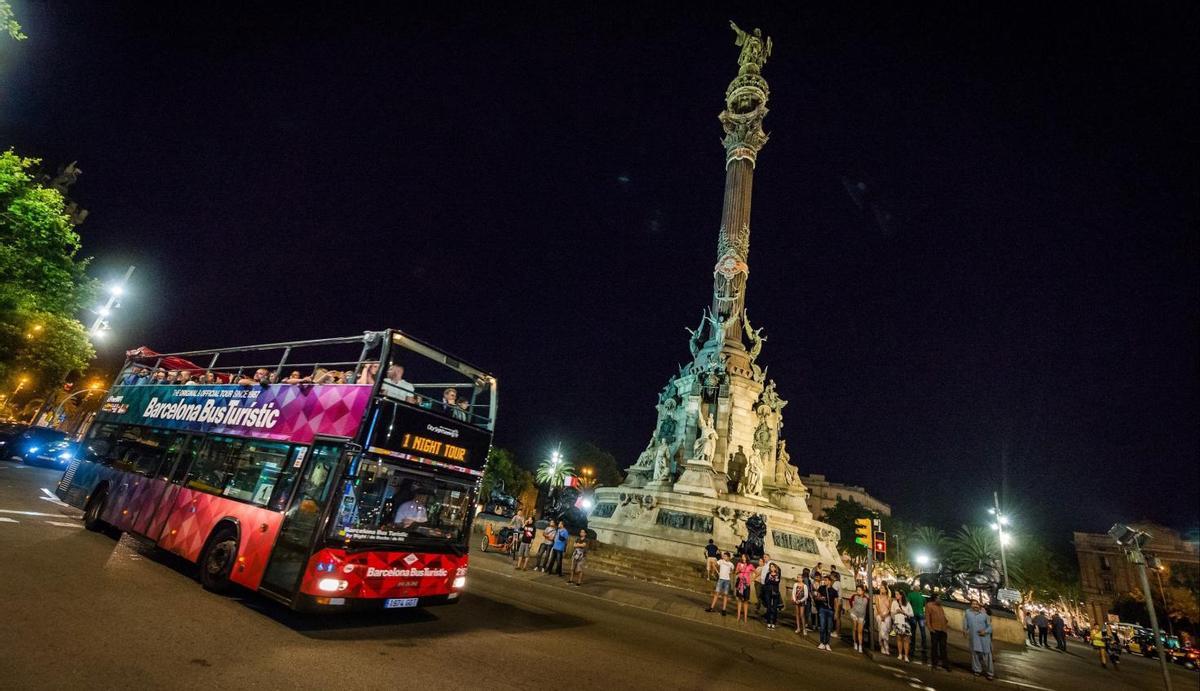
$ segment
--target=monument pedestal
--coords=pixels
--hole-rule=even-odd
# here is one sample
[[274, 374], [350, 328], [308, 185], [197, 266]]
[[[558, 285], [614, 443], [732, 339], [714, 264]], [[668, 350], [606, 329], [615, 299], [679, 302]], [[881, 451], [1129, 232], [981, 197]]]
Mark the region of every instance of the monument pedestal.
[[697, 495], [713, 498], [718, 496], [716, 475], [712, 467], [711, 462], [697, 459], [688, 459], [685, 466], [685, 470], [673, 487], [676, 493]]

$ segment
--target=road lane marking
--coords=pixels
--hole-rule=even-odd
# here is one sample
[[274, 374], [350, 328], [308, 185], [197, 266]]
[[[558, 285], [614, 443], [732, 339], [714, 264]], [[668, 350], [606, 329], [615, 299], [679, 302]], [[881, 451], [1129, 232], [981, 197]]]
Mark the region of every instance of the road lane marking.
[[0, 517], [0, 523], [11, 523], [18, 524], [21, 522], [19, 521], [5, 517]]
[[42, 517], [59, 518], [64, 516], [62, 512], [48, 513], [35, 511], [8, 509], [0, 509], [0, 514], [7, 514]]
[[1037, 685], [1029, 683], [1005, 679], [998, 679], [1001, 683], [1005, 683], [1027, 688], [1034, 689], [1041, 691], [1054, 691], [1047, 687]]
[[47, 488], [41, 488], [41, 490], [46, 496], [40, 498], [62, 505], [68, 506], [58, 498], [52, 491]]
[[62, 527], [76, 528], [80, 528], [83, 526], [81, 524], [73, 523], [69, 523], [54, 521], [45, 521], [46, 524]]

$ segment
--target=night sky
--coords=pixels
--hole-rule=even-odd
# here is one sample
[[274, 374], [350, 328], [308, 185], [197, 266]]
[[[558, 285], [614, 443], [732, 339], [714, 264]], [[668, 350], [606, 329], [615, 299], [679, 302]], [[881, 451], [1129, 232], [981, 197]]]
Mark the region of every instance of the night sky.
[[[0, 41], [0, 143], [56, 166], [76, 159], [84, 172], [72, 194], [92, 215], [80, 229], [98, 277], [115, 277], [131, 262], [139, 269], [104, 356], [144, 343], [161, 351], [343, 335], [392, 326], [429, 340], [497, 374], [502, 385], [497, 444], [514, 448], [530, 466], [556, 442], [591, 440], [629, 465], [650, 435], [657, 392], [688, 356], [686, 331], [709, 301], [723, 183], [719, 112], [738, 57], [728, 19], [772, 35], [770, 141], [760, 156], [754, 191], [748, 310], [769, 339], [761, 357], [787, 400], [784, 435], [802, 471], [865, 486], [907, 518], [951, 528], [984, 520], [992, 489], [1003, 490], [1021, 527], [1064, 542], [1072, 530], [1104, 530], [1115, 521], [1148, 518], [1196, 530], [1200, 500], [1197, 98], [1197, 5], [1034, 4], [993, 9], [856, 2], [759, 10], [753, 5], [603, 8], [495, 6], [493, 14], [384, 4], [352, 11], [264, 5], [41, 3], [14, 1], [29, 41]], [[888, 221], [857, 207], [844, 182], [866, 184], [866, 198]]]

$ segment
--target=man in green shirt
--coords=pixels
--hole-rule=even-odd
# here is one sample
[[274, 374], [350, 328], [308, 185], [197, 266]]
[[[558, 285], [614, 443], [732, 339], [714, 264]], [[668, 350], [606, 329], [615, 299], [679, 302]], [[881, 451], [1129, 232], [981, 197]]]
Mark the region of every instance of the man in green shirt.
[[907, 592], [907, 598], [913, 610], [912, 623], [913, 633], [920, 632], [921, 656], [924, 657], [927, 655], [927, 642], [925, 608], [926, 598], [922, 591], [915, 589]]

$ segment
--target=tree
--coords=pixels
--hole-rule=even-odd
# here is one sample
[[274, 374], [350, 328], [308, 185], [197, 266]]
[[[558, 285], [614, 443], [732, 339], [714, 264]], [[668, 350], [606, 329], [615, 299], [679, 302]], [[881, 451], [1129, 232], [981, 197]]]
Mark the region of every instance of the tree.
[[574, 466], [581, 469], [590, 468], [596, 481], [596, 486], [618, 486], [623, 480], [623, 476], [617, 464], [615, 457], [610, 453], [601, 449], [589, 442], [584, 442], [571, 450], [569, 455], [573, 462]]
[[837, 528], [840, 533], [838, 548], [839, 553], [848, 553], [852, 557], [866, 557], [867, 548], [855, 543], [855, 520], [863, 517], [878, 518], [878, 514], [853, 499], [841, 499], [823, 513], [822, 521]]
[[12, 39], [16, 41], [26, 40], [27, 36], [22, 32], [20, 24], [16, 21], [9, 0], [0, 0], [0, 30], [3, 30]]
[[33, 172], [39, 160], [19, 157], [10, 149], [0, 154], [0, 382], [9, 379], [18, 372], [30, 376], [32, 389], [44, 391], [54, 388], [70, 371], [83, 369], [94, 355], [83, 326], [74, 316], [95, 296], [95, 282], [86, 275], [88, 260], [79, 258], [80, 240], [65, 211], [65, 203], [60, 191], [40, 185]]

